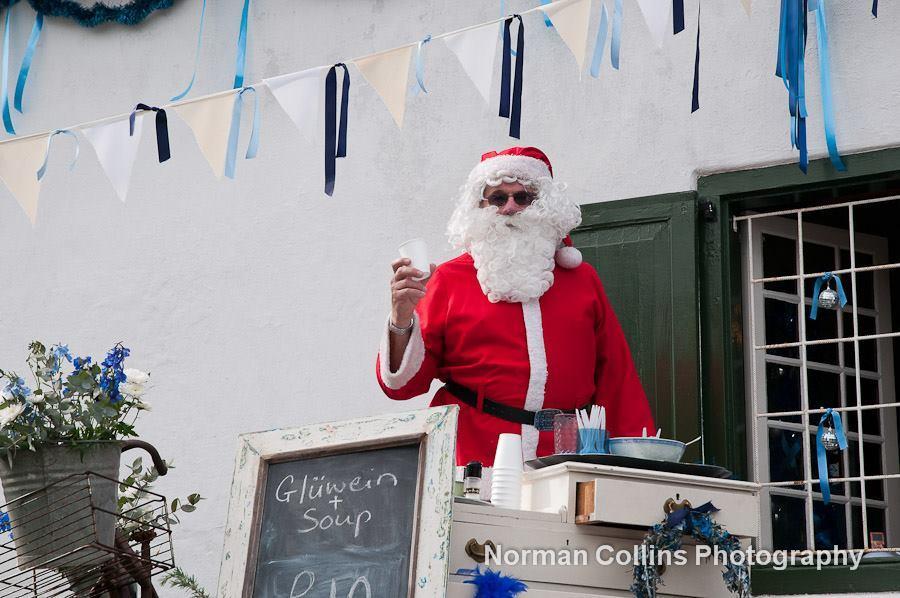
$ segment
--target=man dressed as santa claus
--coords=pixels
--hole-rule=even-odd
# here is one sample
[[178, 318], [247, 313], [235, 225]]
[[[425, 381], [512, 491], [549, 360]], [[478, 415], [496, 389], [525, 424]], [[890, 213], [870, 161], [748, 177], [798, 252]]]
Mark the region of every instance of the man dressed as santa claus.
[[656, 429], [625, 338], [595, 269], [582, 261], [567, 235], [581, 220], [580, 208], [564, 195], [565, 186], [553, 180], [551, 162], [541, 150], [531, 147], [518, 147], [487, 153], [469, 175], [448, 226], [449, 242], [464, 253], [427, 273], [414, 269], [407, 258], [394, 261], [391, 285], [392, 307], [376, 365], [379, 384], [390, 399], [405, 400], [426, 393], [435, 377], [445, 384], [434, 396], [431, 406], [457, 404], [460, 408], [456, 462], [461, 465], [476, 460], [491, 466], [500, 433], [521, 433], [524, 460], [553, 453], [552, 410], [569, 412], [595, 404], [605, 406], [610, 436], [641, 435], [642, 428]]

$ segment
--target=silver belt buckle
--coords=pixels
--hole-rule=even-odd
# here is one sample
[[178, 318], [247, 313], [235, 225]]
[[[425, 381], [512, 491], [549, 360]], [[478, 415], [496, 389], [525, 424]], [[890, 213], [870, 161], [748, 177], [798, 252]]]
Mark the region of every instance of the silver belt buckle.
[[562, 410], [558, 409], [541, 409], [534, 412], [534, 427], [539, 431], [553, 431], [553, 420], [556, 415], [562, 413]]

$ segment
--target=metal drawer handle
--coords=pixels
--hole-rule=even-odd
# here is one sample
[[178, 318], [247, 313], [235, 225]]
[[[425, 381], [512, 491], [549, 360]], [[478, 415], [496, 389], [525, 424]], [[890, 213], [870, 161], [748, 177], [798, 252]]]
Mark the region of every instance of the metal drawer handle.
[[496, 544], [491, 540], [487, 540], [483, 543], [479, 543], [476, 539], [471, 538], [465, 546], [465, 551], [468, 556], [477, 563], [484, 563], [486, 559], [485, 548], [489, 545], [495, 555], [497, 552]]
[[692, 509], [692, 505], [689, 500], [685, 499], [680, 502], [676, 502], [676, 500], [670, 497], [665, 502], [663, 506], [663, 510], [666, 515], [668, 515], [675, 511], [685, 509]]

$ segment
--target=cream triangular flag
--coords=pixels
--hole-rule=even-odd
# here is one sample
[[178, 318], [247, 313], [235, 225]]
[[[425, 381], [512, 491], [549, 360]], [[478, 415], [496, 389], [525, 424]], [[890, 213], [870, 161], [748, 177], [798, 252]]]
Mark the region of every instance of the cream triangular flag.
[[670, 31], [672, 26], [670, 18], [672, 4], [671, 0], [637, 0], [648, 27], [658, 47], [662, 47], [667, 32]]
[[125, 202], [135, 159], [140, 143], [144, 117], [144, 113], [137, 113], [135, 117], [134, 134], [130, 135], [129, 119], [125, 118], [113, 122], [80, 129], [94, 148], [97, 158], [120, 200]]
[[321, 66], [302, 71], [279, 76], [263, 80], [281, 106], [307, 140], [311, 142], [315, 139], [315, 134], [322, 92], [322, 84], [324, 73], [329, 67]]
[[41, 167], [47, 147], [47, 136], [43, 135], [38, 137], [7, 141], [0, 145], [0, 178], [19, 204], [33, 225], [36, 223], [37, 210], [41, 184], [37, 177], [37, 170]]
[[413, 45], [368, 56], [353, 62], [366, 79], [379, 94], [393, 117], [398, 127], [402, 127], [405, 109], [409, 67], [412, 55]]
[[466, 30], [443, 38], [448, 47], [458, 58], [463, 68], [474, 84], [486, 102], [489, 102], [494, 70], [494, 63], [498, 39], [496, 23]]
[[741, 0], [743, 6], [748, 16], [751, 14], [751, 0]]
[[591, 12], [591, 0], [575, 0], [571, 1], [555, 2], [544, 6], [542, 10], [550, 19], [555, 29], [575, 56], [580, 72], [583, 67], [586, 55], [588, 35]]
[[234, 103], [234, 92], [226, 95], [215, 96], [171, 107], [190, 127], [201, 151], [208, 162], [217, 178], [221, 178], [223, 174], [227, 150], [227, 146]]

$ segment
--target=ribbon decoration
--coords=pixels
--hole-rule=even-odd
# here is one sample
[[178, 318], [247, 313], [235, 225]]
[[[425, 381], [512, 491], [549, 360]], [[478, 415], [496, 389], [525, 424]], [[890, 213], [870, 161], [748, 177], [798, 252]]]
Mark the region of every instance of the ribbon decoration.
[[789, 94], [789, 111], [791, 119], [791, 139], [792, 147], [796, 147], [800, 152], [799, 167], [806, 174], [808, 166], [808, 157], [806, 131], [805, 73], [804, 58], [806, 45], [807, 29], [806, 15], [808, 7], [808, 0], [781, 0], [781, 8], [778, 53], [776, 76], [782, 79]]
[[815, 8], [817, 25], [816, 27], [819, 52], [820, 82], [824, 116], [824, 121], [826, 142], [830, 159], [835, 169], [839, 171], [845, 171], [846, 169], [838, 150], [835, 131], [835, 122], [834, 105], [832, 91], [829, 53], [828, 32], [825, 11], [825, 0], [818, 0]]
[[78, 137], [71, 131], [66, 129], [57, 129], [48, 135], [46, 149], [44, 155], [43, 162], [36, 172], [37, 181], [41, 181], [46, 173], [51, 145], [51, 143], [54, 137], [59, 134], [63, 134], [71, 136], [75, 141], [75, 154], [69, 166], [70, 171], [73, 169], [79, 156], [80, 148]]
[[621, 38], [622, 16], [623, 5], [622, 0], [615, 0], [614, 10], [613, 14], [611, 36], [611, 63], [614, 69], [619, 70], [619, 62]]
[[698, 0], [698, 11], [697, 32], [695, 56], [692, 92], [692, 107], [691, 112], [694, 113], [699, 109], [699, 74], [700, 52], [700, 3]]
[[707, 502], [696, 508], [683, 508], [673, 511], [667, 515], [665, 524], [669, 527], [676, 527], [684, 523], [683, 532], [690, 533], [693, 528], [693, 518], [688, 515], [700, 515], [714, 513], [720, 510], [710, 502]]
[[235, 179], [235, 166], [238, 140], [240, 132], [242, 106], [244, 93], [253, 91], [254, 107], [250, 138], [244, 159], [253, 159], [257, 155], [259, 143], [259, 103], [258, 93], [254, 87], [248, 85], [235, 95], [233, 111], [228, 140], [224, 173], [227, 178]]
[[877, 18], [878, 14], [878, 0], [873, 0], [872, 9], [872, 11], [873, 17]]
[[236, 72], [233, 87], [235, 89], [243, 88], [246, 62], [247, 34], [249, 6], [251, 0], [244, 0], [237, 45]]
[[828, 480], [828, 469], [826, 457], [826, 450], [822, 441], [824, 423], [830, 418], [832, 419], [840, 450], [846, 450], [848, 445], [846, 436], [843, 430], [842, 419], [840, 413], [834, 413], [832, 408], [828, 408], [825, 413], [821, 416], [818, 426], [816, 437], [817, 462], [819, 478], [820, 490], [822, 494], [824, 504], [829, 504], [830, 500], [830, 488]]
[[833, 278], [836, 284], [840, 305], [843, 308], [848, 302], [843, 286], [839, 277], [831, 272], [827, 272], [820, 277], [816, 279], [812, 295], [812, 302], [810, 314], [810, 319], [816, 320], [817, 316], [818, 304], [819, 296], [822, 288], [822, 284]]
[[676, 35], [685, 29], [684, 10], [684, 0], [673, 0], [673, 30]]
[[[328, 196], [332, 196], [334, 191], [336, 171], [336, 158], [342, 158], [347, 156], [347, 146], [348, 104], [350, 85], [349, 71], [344, 63], [337, 63], [330, 68], [327, 74], [325, 85], [325, 192]], [[337, 68], [343, 68], [340, 119], [338, 124], [337, 104]]]
[[187, 95], [190, 91], [195, 81], [199, 59], [201, 44], [205, 21], [206, 4], [207, 4], [206, 0], [202, 0], [201, 13], [194, 59], [194, 66], [191, 78], [186, 88], [180, 93], [172, 97], [170, 101], [178, 101]]
[[5, 18], [5, 26], [3, 39], [2, 58], [2, 69], [0, 69], [0, 76], [2, 76], [2, 83], [0, 83], [0, 96], [2, 103], [2, 118], [6, 132], [11, 135], [16, 135], [12, 121], [10, 111], [8, 91], [8, 76], [9, 56], [10, 34], [10, 25], [12, 6], [11, 4], [7, 6]]
[[428, 94], [428, 92], [424, 84], [424, 68], [423, 51], [424, 45], [431, 41], [432, 36], [428, 33], [423, 39], [418, 42], [415, 61], [415, 70], [416, 84], [413, 85], [413, 89], [416, 96], [420, 91]]
[[600, 24], [598, 30], [590, 70], [590, 75], [595, 78], [599, 77], [602, 60], [608, 33], [608, 13], [605, 3], [601, 3], [601, 10]]
[[[553, 26], [552, 20], [545, 14], [544, 18], [545, 26], [548, 28], [552, 28]], [[541, 0], [541, 5], [545, 5], [549, 4], [554, 0]]]
[[135, 108], [130, 114], [129, 119], [129, 135], [134, 136], [134, 131], [135, 119], [137, 111], [154, 111], [156, 114], [155, 120], [157, 141], [158, 159], [159, 163], [164, 162], [171, 158], [167, 121], [167, 117], [165, 109], [156, 107], [152, 107], [142, 103], [138, 103]]
[[[509, 136], [520, 139], [521, 117], [521, 106], [524, 60], [524, 25], [520, 15], [515, 14], [504, 21], [501, 81], [499, 116], [510, 119]], [[519, 23], [517, 37], [515, 74], [512, 86], [512, 93], [510, 93], [511, 63], [511, 40], [510, 27], [514, 19], [518, 19]]]
[[14, 106], [17, 111], [23, 113], [22, 102], [25, 87], [33, 58], [40, 36], [43, 26], [43, 20], [44, 16], [42, 12], [37, 11], [32, 29], [20, 69], [14, 97]]

